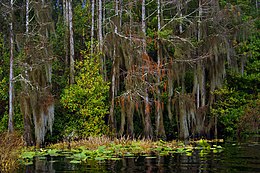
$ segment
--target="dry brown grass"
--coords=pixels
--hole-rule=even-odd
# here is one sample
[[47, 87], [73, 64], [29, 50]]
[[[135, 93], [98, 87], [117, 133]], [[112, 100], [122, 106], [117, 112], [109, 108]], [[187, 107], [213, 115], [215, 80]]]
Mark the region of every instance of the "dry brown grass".
[[78, 141], [64, 142], [57, 143], [49, 146], [48, 148], [64, 149], [73, 148], [77, 148], [83, 146], [91, 150], [95, 150], [96, 149], [100, 146], [108, 146], [114, 140], [111, 140], [111, 138], [104, 136], [100, 137], [90, 137], [87, 139], [82, 139]]
[[2, 133], [4, 134], [0, 134], [0, 172], [11, 172], [15, 169], [16, 169], [19, 164], [18, 162], [19, 152], [23, 145], [23, 140], [21, 136], [17, 133], [9, 134], [11, 133]]
[[169, 147], [174, 149], [175, 148], [181, 147], [177, 141], [165, 142], [159, 141], [155, 141], [144, 139], [140, 139], [120, 138], [116, 138], [112, 139], [108, 137], [102, 136], [104, 137], [90, 137], [87, 139], [77, 141], [73, 141], [69, 143], [67, 142], [63, 142], [54, 144], [47, 147], [48, 148], [52, 148], [64, 150], [69, 149], [73, 149], [77, 148], [82, 147], [86, 148], [90, 150], [94, 150], [98, 149], [99, 146], [105, 146], [108, 148], [110, 148], [114, 146], [120, 146], [121, 150], [124, 150], [124, 148], [129, 148], [133, 149], [133, 152], [144, 153], [148, 153], [146, 154], [153, 152], [156, 148], [161, 147]]

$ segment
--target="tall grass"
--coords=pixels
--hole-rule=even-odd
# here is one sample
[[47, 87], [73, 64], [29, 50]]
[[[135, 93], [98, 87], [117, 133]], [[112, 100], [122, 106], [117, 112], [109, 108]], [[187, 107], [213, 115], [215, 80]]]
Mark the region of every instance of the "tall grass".
[[23, 145], [23, 140], [21, 136], [17, 133], [11, 133], [13, 134], [7, 133], [2, 133], [4, 134], [0, 134], [0, 172], [11, 172], [18, 167], [19, 163], [18, 164], [19, 151]]

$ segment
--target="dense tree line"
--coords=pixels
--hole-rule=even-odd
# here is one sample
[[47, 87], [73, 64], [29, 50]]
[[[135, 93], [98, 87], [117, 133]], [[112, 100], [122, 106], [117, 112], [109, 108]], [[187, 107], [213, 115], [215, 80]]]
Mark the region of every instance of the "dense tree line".
[[[1, 60], [0, 75], [1, 118], [0, 131], [7, 129], [11, 132], [15, 129], [22, 131], [27, 145], [41, 145], [45, 140], [54, 141], [100, 135], [139, 137], [144, 137], [150, 139], [166, 139], [177, 138], [184, 139], [200, 137], [219, 137], [224, 134], [239, 134], [251, 132], [258, 132], [259, 124], [259, 39], [258, 2], [248, 0], [244, 1], [206, 0], [147, 0], [137, 1], [121, 0], [109, 1], [103, 0], [79, 1], [65, 0], [61, 1], [37, 0], [28, 0], [6, 1], [2, 0], [1, 4], [0, 51]], [[247, 124], [243, 123], [246, 119], [250, 119]]]

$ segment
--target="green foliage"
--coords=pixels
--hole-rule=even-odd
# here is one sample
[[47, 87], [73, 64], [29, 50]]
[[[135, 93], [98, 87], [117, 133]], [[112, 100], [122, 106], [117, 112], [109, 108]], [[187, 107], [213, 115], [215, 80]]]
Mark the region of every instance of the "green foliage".
[[91, 14], [90, 13], [89, 8], [90, 7], [86, 6], [82, 8], [82, 6], [81, 5], [77, 5], [74, 10], [74, 32], [82, 36], [83, 37], [85, 37], [86, 36], [88, 31], [87, 30], [87, 26], [86, 26], [88, 23], [90, 19]]
[[220, 126], [224, 129], [224, 134], [234, 136], [236, 132], [238, 122], [240, 117], [243, 113], [243, 106], [246, 102], [245, 96], [243, 95], [239, 95], [239, 93], [232, 89], [227, 89], [229, 88], [225, 87], [214, 92], [218, 99], [214, 106], [211, 110], [212, 115], [218, 117]]
[[77, 131], [80, 136], [84, 137], [91, 136], [95, 136], [99, 135], [106, 134], [108, 129], [106, 125], [104, 120], [105, 116], [108, 112], [108, 108], [106, 104], [108, 93], [109, 88], [108, 83], [105, 82], [99, 72], [100, 65], [97, 60], [98, 56], [90, 57], [85, 54], [87, 53], [83, 51], [82, 54], [85, 60], [77, 62], [77, 68], [79, 72], [75, 79], [75, 83], [64, 90], [61, 96], [61, 102], [65, 109], [69, 110], [70, 116], [74, 116], [76, 121], [72, 122], [73, 131]]
[[167, 39], [171, 34], [172, 36], [172, 33], [173, 31], [169, 29], [164, 29], [166, 30], [161, 31], [160, 30], [158, 34], [160, 38], [162, 38]]
[[60, 17], [57, 22], [56, 27], [55, 33], [52, 33], [51, 36], [51, 43], [53, 47], [53, 52], [55, 55], [60, 57], [64, 55], [62, 54], [65, 54], [64, 48], [64, 44], [65, 38], [64, 40], [65, 34], [65, 29], [64, 22], [61, 17]]
[[0, 65], [0, 106], [1, 104], [0, 111], [0, 133], [6, 130], [7, 129], [8, 113], [8, 74], [9, 68], [8, 70], [9, 65], [9, 61], [8, 59], [9, 57], [8, 50], [5, 46], [3, 38], [1, 32], [0, 34], [0, 58], [1, 56]]
[[251, 100], [249, 104], [247, 104], [243, 115], [242, 115], [238, 124], [238, 129], [237, 131], [239, 136], [242, 137], [249, 137], [249, 135], [253, 133], [257, 134], [258, 133], [259, 135], [260, 121], [260, 95], [259, 93], [256, 99], [257, 100]]
[[73, 20], [74, 38], [75, 38], [74, 40], [75, 52], [79, 52], [77, 53], [81, 52], [79, 51], [85, 49], [85, 45], [84, 43], [90, 40], [90, 36], [89, 38], [90, 32], [89, 26], [91, 19], [91, 11], [89, 10], [88, 3], [87, 4], [84, 8], [81, 4], [80, 4], [75, 7], [74, 9]]
[[257, 133], [256, 127], [260, 125], [254, 122], [259, 121], [259, 109], [257, 106], [259, 102], [260, 82], [260, 72], [259, 68], [260, 64], [259, 58], [260, 54], [260, 34], [255, 30], [248, 40], [245, 41], [238, 44], [237, 49], [238, 54], [242, 55], [240, 61], [244, 59], [245, 65], [244, 69], [243, 74], [234, 70], [228, 71], [227, 76], [226, 86], [222, 89], [215, 91], [214, 93], [217, 97], [217, 102], [215, 103], [211, 112], [214, 116], [218, 116], [220, 129], [224, 129], [223, 133], [227, 136], [231, 135], [231, 136], [247, 134], [253, 133]]

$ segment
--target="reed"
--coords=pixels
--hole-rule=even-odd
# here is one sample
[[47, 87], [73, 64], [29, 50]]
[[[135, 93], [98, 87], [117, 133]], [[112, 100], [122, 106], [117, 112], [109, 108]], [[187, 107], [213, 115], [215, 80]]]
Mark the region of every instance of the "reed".
[[0, 172], [12, 172], [12, 170], [16, 169], [19, 165], [18, 159], [19, 155], [19, 151], [23, 146], [24, 143], [22, 137], [17, 133], [11, 133], [13, 134], [7, 133], [2, 133], [4, 134], [0, 134]]

